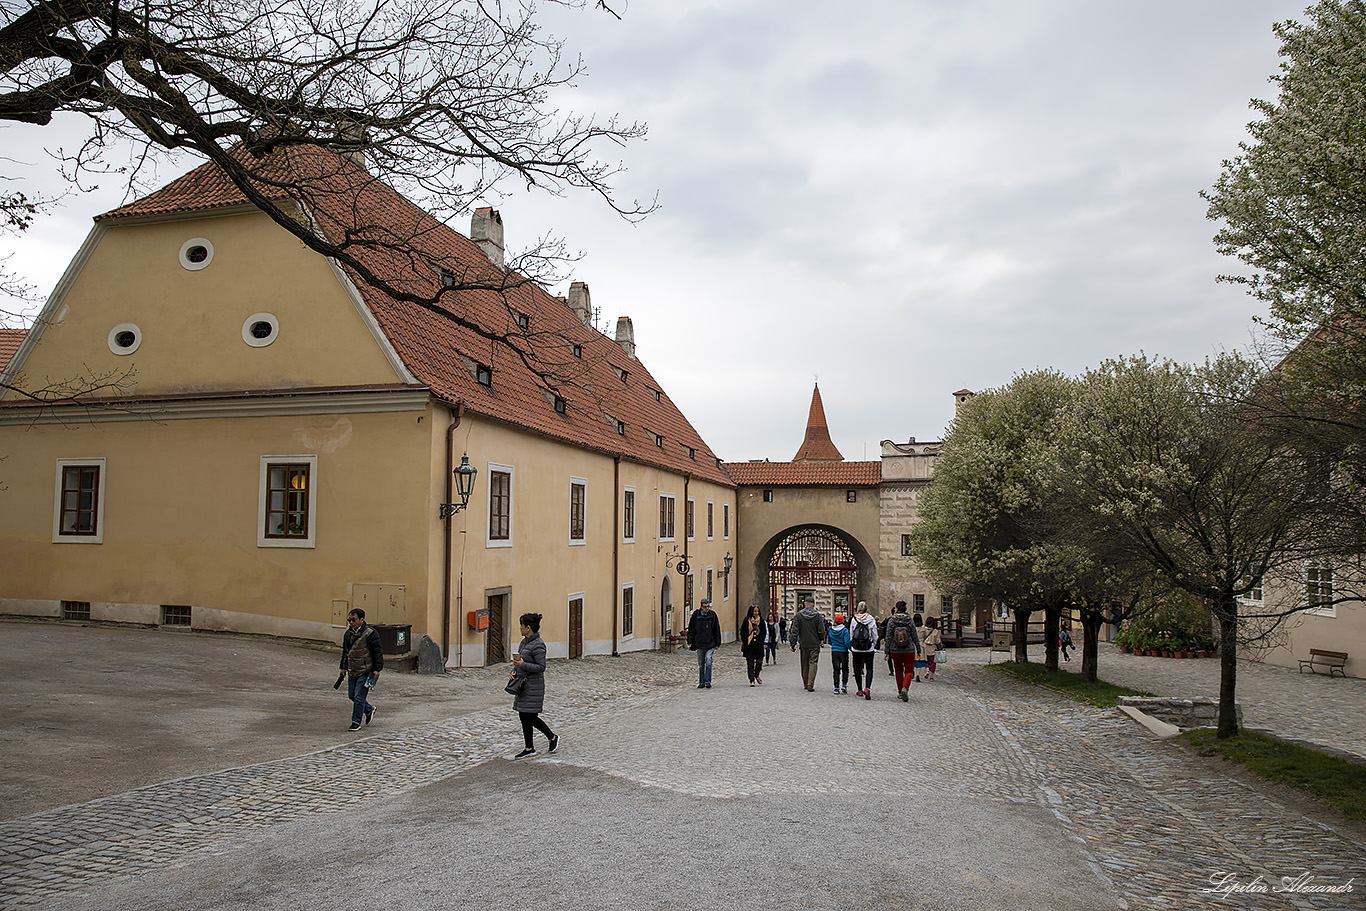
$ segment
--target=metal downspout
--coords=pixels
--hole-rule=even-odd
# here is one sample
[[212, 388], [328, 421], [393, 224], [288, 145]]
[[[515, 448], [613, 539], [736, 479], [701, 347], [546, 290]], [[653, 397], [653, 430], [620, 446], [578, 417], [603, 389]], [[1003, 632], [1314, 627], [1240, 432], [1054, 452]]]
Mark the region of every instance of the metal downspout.
[[[444, 522], [444, 561], [442, 607], [442, 625], [443, 667], [449, 659], [451, 652], [451, 585], [453, 534], [452, 526], [453, 515], [447, 517]], [[446, 440], [445, 503], [453, 502], [454, 463], [453, 459], [454, 433], [461, 423], [464, 409], [463, 403], [458, 403], [451, 409], [452, 421], [448, 428]], [[460, 667], [460, 661], [458, 656], [456, 665]]]
[[622, 497], [620, 489], [620, 472], [621, 456], [617, 454], [614, 458], [614, 502], [612, 583], [613, 587], [612, 604], [612, 657], [619, 657], [618, 646], [618, 631], [620, 619], [619, 553], [620, 547], [620, 513], [622, 505]]

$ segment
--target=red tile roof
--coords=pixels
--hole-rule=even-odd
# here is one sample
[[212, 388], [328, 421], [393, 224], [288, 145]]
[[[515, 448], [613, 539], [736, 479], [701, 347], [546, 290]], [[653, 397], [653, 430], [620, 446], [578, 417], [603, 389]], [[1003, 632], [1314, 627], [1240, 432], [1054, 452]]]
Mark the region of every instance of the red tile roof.
[[17, 352], [26, 335], [26, 330], [20, 329], [13, 329], [0, 327], [0, 371], [4, 368]]
[[814, 388], [804, 440], [793, 460], [795, 462], [818, 461], [842, 461], [843, 457], [831, 440], [818, 387]]
[[[583, 324], [566, 303], [532, 282], [522, 282], [502, 291], [450, 291], [441, 301], [448, 310], [490, 331], [511, 331], [514, 310], [530, 317], [530, 329], [521, 338], [532, 363], [566, 380], [552, 393], [508, 344], [494, 343], [447, 316], [376, 290], [354, 270], [347, 271], [407, 368], [442, 401], [464, 404], [468, 411], [571, 443], [730, 486], [716, 456], [640, 361], [630, 358], [614, 340]], [[307, 207], [326, 236], [339, 243], [345, 231], [359, 229], [373, 237], [401, 240], [392, 250], [385, 243], [351, 248], [364, 267], [394, 285], [421, 295], [435, 296], [441, 283], [440, 269], [496, 280], [502, 275], [475, 243], [429, 215], [386, 184], [340, 156], [313, 146], [282, 151], [271, 164], [279, 175], [308, 182]], [[105, 222], [245, 205], [247, 200], [215, 163], [208, 163], [142, 199], [98, 217]], [[492, 387], [479, 385], [473, 373], [478, 363], [492, 367]], [[566, 400], [565, 414], [556, 413], [555, 394]], [[618, 434], [617, 421], [625, 423], [625, 435]], [[581, 357], [573, 355], [573, 344], [581, 345]]]
[[727, 472], [738, 486], [827, 486], [842, 487], [875, 486], [882, 481], [880, 461], [847, 462], [752, 462], [723, 463]]

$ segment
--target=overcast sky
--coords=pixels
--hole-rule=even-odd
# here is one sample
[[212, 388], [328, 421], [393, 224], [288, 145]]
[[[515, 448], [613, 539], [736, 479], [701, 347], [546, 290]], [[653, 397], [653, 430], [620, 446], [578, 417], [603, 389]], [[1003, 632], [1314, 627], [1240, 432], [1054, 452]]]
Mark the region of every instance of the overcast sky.
[[[658, 196], [660, 210], [637, 225], [626, 224], [590, 196], [500, 199], [510, 251], [552, 230], [585, 255], [572, 278], [587, 281], [608, 332], [620, 314], [633, 317], [639, 356], [721, 458], [790, 460], [802, 440], [813, 380], [818, 376], [832, 437], [846, 459], [878, 458], [879, 440], [940, 439], [953, 414], [953, 390], [999, 387], [1020, 371], [1050, 366], [1074, 374], [1109, 357], [1141, 351], [1188, 361], [1248, 345], [1259, 303], [1214, 277], [1235, 267], [1214, 251], [1200, 190], [1210, 187], [1246, 132], [1249, 98], [1273, 98], [1268, 78], [1279, 64], [1272, 22], [1302, 16], [1306, 0], [1150, 0], [1139, 5], [1085, 0], [874, 0], [850, 6], [803, 0], [617, 0], [620, 21], [601, 11], [554, 13], [543, 21], [587, 62], [588, 74], [560, 105], [648, 123], [648, 139], [606, 154], [629, 169], [616, 183], [625, 198]], [[78, 248], [94, 214], [120, 205], [122, 194], [113, 179], [97, 193], [74, 195], [18, 241], [3, 239], [14, 267], [47, 293]], [[37, 145], [45, 134], [10, 130], [0, 133], [4, 156], [47, 166]]]

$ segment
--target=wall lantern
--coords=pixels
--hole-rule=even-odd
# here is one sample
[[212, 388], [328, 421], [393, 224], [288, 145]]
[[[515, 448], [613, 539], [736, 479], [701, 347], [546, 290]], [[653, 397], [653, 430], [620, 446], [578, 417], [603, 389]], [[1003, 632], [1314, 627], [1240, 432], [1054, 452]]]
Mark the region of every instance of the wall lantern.
[[466, 507], [473, 489], [478, 468], [471, 466], [467, 454], [462, 454], [461, 464], [453, 471], [457, 493], [460, 499], [460, 503], [440, 503], [439, 514], [440, 519], [447, 519]]
[[728, 577], [733, 567], [734, 559], [730, 552], [727, 552], [723, 560], [723, 570], [722, 575]]

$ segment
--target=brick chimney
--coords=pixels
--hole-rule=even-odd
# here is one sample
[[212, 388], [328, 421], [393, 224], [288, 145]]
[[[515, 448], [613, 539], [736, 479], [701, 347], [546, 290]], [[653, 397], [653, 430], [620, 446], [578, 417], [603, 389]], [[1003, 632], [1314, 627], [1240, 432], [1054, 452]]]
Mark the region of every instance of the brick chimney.
[[570, 285], [568, 297], [568, 305], [574, 312], [585, 326], [591, 326], [592, 320], [592, 311], [591, 298], [587, 284], [583, 282], [574, 282]]
[[504, 231], [502, 219], [498, 211], [490, 207], [480, 207], [475, 210], [471, 219], [470, 237], [481, 249], [493, 264], [500, 268], [504, 267]]
[[632, 360], [636, 358], [633, 326], [630, 316], [621, 316], [617, 321], [615, 341]]

